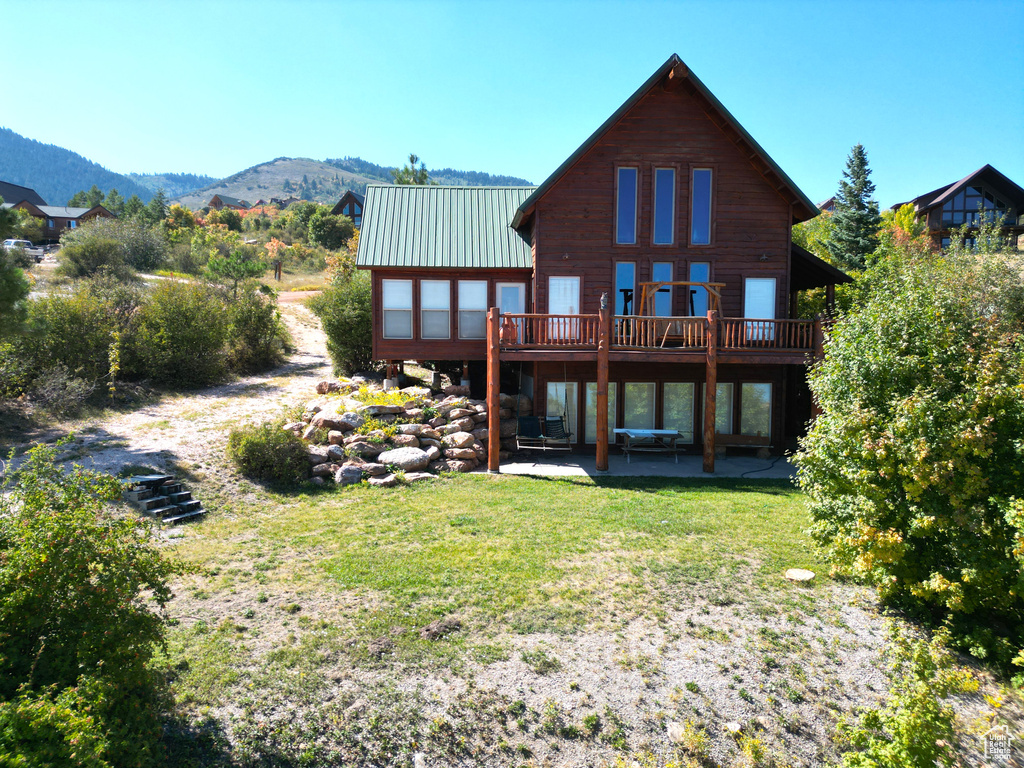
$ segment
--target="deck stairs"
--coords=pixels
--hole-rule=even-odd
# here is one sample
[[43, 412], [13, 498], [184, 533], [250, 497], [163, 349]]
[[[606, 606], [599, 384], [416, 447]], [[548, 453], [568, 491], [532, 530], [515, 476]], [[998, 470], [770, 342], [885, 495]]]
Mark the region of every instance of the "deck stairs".
[[121, 495], [124, 499], [138, 508], [146, 515], [156, 518], [164, 524], [174, 524], [206, 514], [200, 502], [192, 498], [192, 494], [172, 475], [139, 475], [128, 478], [126, 488]]

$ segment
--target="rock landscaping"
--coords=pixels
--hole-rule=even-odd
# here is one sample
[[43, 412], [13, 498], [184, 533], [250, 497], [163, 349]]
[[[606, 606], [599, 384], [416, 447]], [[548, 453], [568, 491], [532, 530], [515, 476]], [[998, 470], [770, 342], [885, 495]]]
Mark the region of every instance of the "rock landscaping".
[[[467, 387], [451, 386], [436, 394], [421, 386], [386, 392], [359, 379], [350, 381], [320, 381], [316, 387], [317, 397], [306, 404], [302, 419], [282, 426], [307, 441], [311, 468], [311, 483], [347, 486], [365, 481], [373, 487], [392, 487], [403, 480], [407, 483], [428, 480], [446, 472], [467, 473], [486, 465], [488, 456], [488, 416], [486, 402], [469, 398]], [[515, 447], [517, 417], [532, 415], [532, 402], [528, 397], [500, 394], [499, 404], [501, 459], [506, 460]]]

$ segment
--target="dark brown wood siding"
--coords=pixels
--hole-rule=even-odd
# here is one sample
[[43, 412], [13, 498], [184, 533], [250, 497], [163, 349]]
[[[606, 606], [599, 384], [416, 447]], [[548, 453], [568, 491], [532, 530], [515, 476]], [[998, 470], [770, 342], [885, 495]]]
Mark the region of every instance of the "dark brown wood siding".
[[[637, 282], [650, 281], [653, 262], [673, 262], [675, 280], [686, 280], [690, 262], [710, 262], [712, 281], [724, 283], [722, 315], [736, 317], [743, 315], [743, 288], [745, 277], [776, 278], [776, 318], [788, 317], [788, 277], [791, 207], [722, 129], [715, 125], [704, 111], [701, 97], [684, 85], [671, 90], [655, 87], [539, 200], [535, 214], [536, 307], [539, 312], [548, 312], [547, 286], [549, 276], [580, 276], [582, 283], [581, 312], [598, 312], [600, 293], [613, 291], [615, 261], [634, 261], [637, 265]], [[639, 168], [637, 245], [615, 245], [616, 167]], [[653, 176], [655, 168], [676, 168], [674, 245], [652, 245]], [[690, 245], [690, 192], [692, 169], [711, 168], [713, 173], [711, 245]], [[673, 314], [689, 314], [680, 291], [674, 295]]]
[[[375, 360], [486, 360], [486, 339], [463, 340], [458, 338], [458, 280], [488, 281], [488, 307], [497, 303], [496, 283], [512, 282], [525, 283], [526, 312], [532, 312], [530, 285], [532, 273], [528, 270], [440, 269], [372, 269], [373, 355]], [[383, 310], [381, 300], [383, 279], [413, 280], [413, 339], [387, 339], [383, 337]], [[450, 315], [451, 338], [447, 339], [421, 339], [419, 280], [430, 280], [449, 280], [451, 284]]]

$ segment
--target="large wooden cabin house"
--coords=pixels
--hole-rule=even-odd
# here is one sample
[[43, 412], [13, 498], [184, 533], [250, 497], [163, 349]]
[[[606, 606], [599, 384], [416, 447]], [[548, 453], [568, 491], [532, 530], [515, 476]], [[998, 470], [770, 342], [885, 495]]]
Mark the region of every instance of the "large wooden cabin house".
[[563, 417], [576, 449], [596, 451], [598, 469], [605, 468], [616, 428], [676, 429], [713, 472], [716, 445], [783, 449], [811, 415], [803, 372], [820, 339], [820, 323], [795, 318], [797, 291], [849, 281], [847, 276], [791, 243], [791, 227], [819, 213], [811, 202], [675, 54], [539, 187], [502, 188], [369, 186], [356, 265], [373, 273], [374, 358], [394, 362], [405, 359], [487, 361], [487, 393], [491, 403], [490, 467], [497, 470], [499, 362], [512, 362], [541, 415]]

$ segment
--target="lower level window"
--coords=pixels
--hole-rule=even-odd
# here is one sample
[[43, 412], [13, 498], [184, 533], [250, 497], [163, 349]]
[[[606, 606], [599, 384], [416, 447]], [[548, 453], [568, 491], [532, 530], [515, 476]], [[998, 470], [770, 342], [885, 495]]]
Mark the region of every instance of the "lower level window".
[[[586, 386], [585, 417], [585, 442], [595, 445], [597, 441], [596, 432], [597, 408], [597, 382], [588, 382]], [[616, 405], [617, 387], [616, 382], [608, 382], [608, 403], [607, 407], [608, 431], [608, 443], [615, 443], [615, 429], [617, 410]]]
[[625, 382], [624, 387], [624, 415], [623, 420], [624, 428], [641, 429], [655, 429], [655, 393], [656, 385], [652, 382]]
[[[715, 433], [720, 434], [733, 434], [733, 406], [734, 384], [730, 382], [716, 384], [716, 391]], [[706, 394], [706, 383], [702, 387], [702, 392]]]
[[548, 418], [556, 418], [560, 416], [564, 418], [566, 431], [571, 433], [573, 442], [576, 442], [577, 420], [577, 383], [573, 381], [567, 382], [547, 382], [546, 414]]
[[459, 337], [463, 339], [479, 339], [486, 338], [487, 287], [487, 281], [458, 281]]
[[741, 435], [767, 437], [771, 432], [771, 403], [772, 387], [770, 383], [742, 383], [741, 388]]
[[682, 436], [679, 442], [688, 443], [693, 443], [694, 409], [694, 384], [690, 382], [666, 382], [663, 388], [663, 398], [662, 403], [664, 429], [676, 429]]

